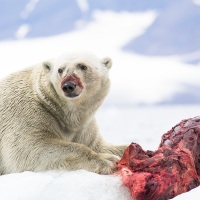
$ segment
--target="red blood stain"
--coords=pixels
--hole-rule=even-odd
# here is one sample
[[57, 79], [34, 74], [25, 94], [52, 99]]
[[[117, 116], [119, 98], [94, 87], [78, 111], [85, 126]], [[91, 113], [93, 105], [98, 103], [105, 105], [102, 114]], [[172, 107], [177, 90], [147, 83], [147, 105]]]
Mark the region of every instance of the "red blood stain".
[[68, 81], [73, 83], [80, 87], [82, 90], [83, 88], [83, 86], [81, 81], [79, 77], [75, 74], [71, 74], [71, 75], [66, 76], [62, 79], [61, 83], [61, 87]]

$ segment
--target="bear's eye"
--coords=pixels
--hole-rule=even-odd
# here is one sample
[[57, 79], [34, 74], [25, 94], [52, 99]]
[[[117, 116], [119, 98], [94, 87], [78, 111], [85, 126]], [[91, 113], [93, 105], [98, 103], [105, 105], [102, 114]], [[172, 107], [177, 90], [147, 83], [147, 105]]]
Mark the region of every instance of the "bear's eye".
[[61, 74], [63, 73], [63, 69], [58, 69], [58, 73]]
[[87, 70], [87, 66], [83, 64], [80, 63], [76, 66], [80, 69], [83, 70]]

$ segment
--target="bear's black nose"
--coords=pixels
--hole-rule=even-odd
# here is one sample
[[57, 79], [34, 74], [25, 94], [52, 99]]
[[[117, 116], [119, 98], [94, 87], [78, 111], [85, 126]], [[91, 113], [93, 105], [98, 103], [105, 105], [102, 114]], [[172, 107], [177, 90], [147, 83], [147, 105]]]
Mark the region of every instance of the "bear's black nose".
[[74, 92], [74, 91], [76, 88], [76, 84], [73, 83], [69, 81], [67, 81], [67, 82], [63, 84], [62, 89], [65, 93], [70, 93]]

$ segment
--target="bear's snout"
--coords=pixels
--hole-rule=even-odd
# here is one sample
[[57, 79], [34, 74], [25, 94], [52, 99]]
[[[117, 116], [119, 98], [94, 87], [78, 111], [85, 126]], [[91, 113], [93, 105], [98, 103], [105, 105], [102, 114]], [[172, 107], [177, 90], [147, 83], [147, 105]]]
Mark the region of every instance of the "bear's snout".
[[62, 81], [61, 84], [61, 88], [64, 93], [65, 96], [72, 98], [79, 96], [81, 94], [83, 87], [82, 83], [79, 77], [75, 74], [70, 74], [72, 75], [65, 76]]
[[67, 81], [67, 82], [63, 84], [62, 88], [63, 92], [67, 93], [71, 93], [74, 92], [75, 88], [76, 90], [76, 84], [73, 83], [69, 81]]

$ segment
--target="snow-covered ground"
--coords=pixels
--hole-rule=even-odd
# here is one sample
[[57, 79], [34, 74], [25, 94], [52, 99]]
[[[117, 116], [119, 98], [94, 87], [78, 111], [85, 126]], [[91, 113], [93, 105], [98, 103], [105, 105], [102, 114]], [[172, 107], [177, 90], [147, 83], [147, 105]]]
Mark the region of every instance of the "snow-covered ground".
[[[100, 175], [82, 170], [78, 171], [56, 171], [41, 173], [26, 172], [17, 174], [12, 174], [0, 176], [0, 188], [1, 200], [53, 200], [57, 199], [62, 200], [71, 199], [76, 200], [80, 199], [85, 200], [131, 200], [128, 190], [122, 184], [120, 175]], [[138, 143], [145, 149], [155, 150], [158, 146], [160, 141], [161, 135], [167, 131], [182, 119], [193, 117], [199, 115], [200, 110], [200, 106], [191, 106], [167, 106], [120, 108], [103, 107], [97, 114], [97, 118], [103, 137], [109, 142], [117, 144], [127, 143], [128, 144], [133, 141]], [[186, 200], [190, 199], [195, 200], [199, 200], [200, 189], [196, 188], [175, 198], [177, 200]]]
[[[111, 71], [111, 77], [112, 85], [110, 93], [104, 105], [97, 114], [101, 132], [105, 139], [112, 143], [119, 144], [124, 143], [128, 144], [133, 141], [138, 143], [145, 149], [155, 150], [159, 144], [161, 135], [167, 131], [178, 122], [183, 119], [199, 115], [200, 111], [200, 106], [189, 105], [185, 106], [178, 105], [164, 106], [150, 106], [150, 104], [154, 104], [171, 98], [171, 96], [177, 92], [184, 91], [184, 84], [195, 85], [200, 85], [200, 69], [181, 62], [177, 56], [165, 57], [150, 57], [137, 55], [129, 52], [121, 51], [124, 44], [135, 37], [143, 33], [150, 24], [155, 20], [157, 13], [151, 11], [143, 13], [133, 13], [125, 12], [117, 13], [110, 11], [94, 11], [93, 20], [88, 23], [81, 21], [77, 22], [77, 29], [68, 33], [62, 35], [45, 38], [29, 39], [14, 41], [4, 41], [0, 42], [0, 56], [1, 54], [0, 78], [4, 77], [8, 74], [12, 72], [49, 58], [54, 57], [67, 51], [78, 50], [86, 50], [94, 53], [101, 57], [106, 56], [110, 56], [113, 60], [114, 65]], [[0, 200], [11, 200], [15, 199], [24, 200], [35, 199], [33, 200], [57, 199], [110, 200], [129, 200], [130, 196], [126, 188], [121, 185], [120, 176], [113, 175], [105, 176], [92, 173], [81, 170], [80, 171], [68, 172], [66, 171], [38, 173], [26, 172], [19, 174], [13, 174], [0, 176]], [[176, 198], [183, 200], [194, 199], [199, 199], [200, 191], [198, 188], [188, 193]], [[139, 104], [147, 104], [148, 106], [133, 106]]]

